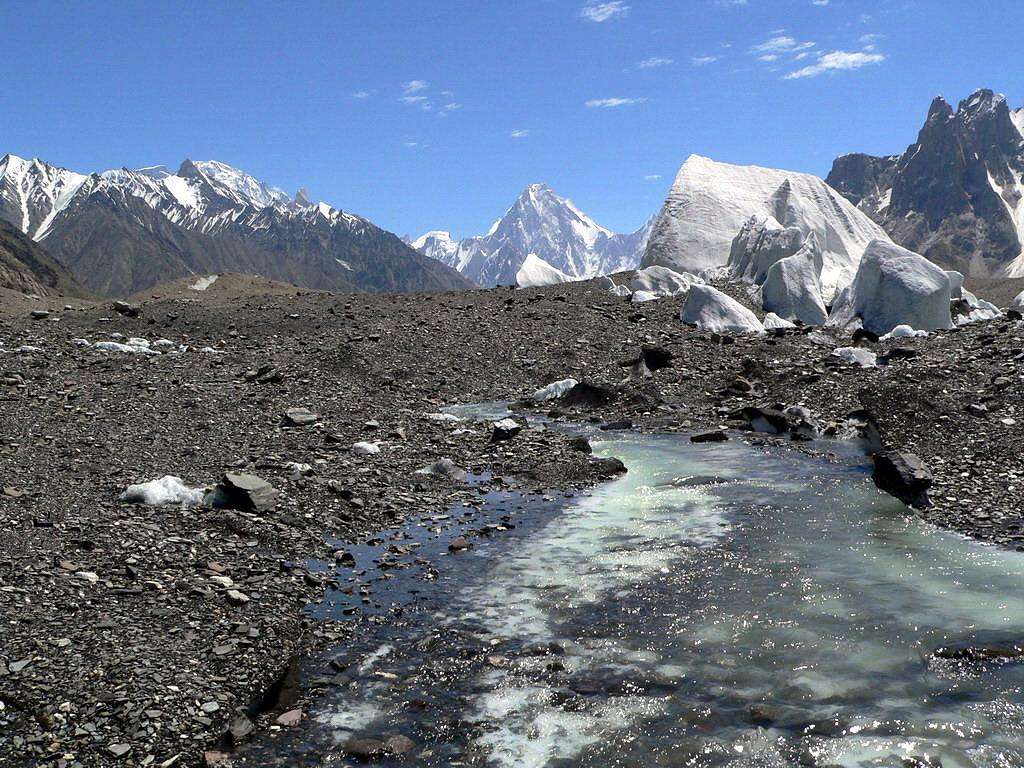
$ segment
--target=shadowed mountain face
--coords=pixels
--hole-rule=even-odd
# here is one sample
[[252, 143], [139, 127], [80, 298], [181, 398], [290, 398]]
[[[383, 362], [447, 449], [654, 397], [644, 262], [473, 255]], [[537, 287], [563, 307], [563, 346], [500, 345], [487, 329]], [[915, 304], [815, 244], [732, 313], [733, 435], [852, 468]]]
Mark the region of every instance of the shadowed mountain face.
[[1003, 96], [982, 89], [960, 103], [956, 111], [941, 97], [934, 100], [916, 142], [899, 157], [875, 157], [859, 154], [839, 157], [826, 181], [884, 227], [895, 241], [945, 267], [956, 269], [974, 277], [1024, 277], [1024, 137], [1021, 132], [1024, 111], [1011, 112]]
[[54, 260], [50, 255], [14, 226], [0, 219], [0, 287], [14, 290], [24, 294], [85, 296], [86, 292], [65, 267]]
[[474, 285], [455, 271], [411, 249], [397, 237], [362, 218], [320, 203], [312, 205], [304, 193], [291, 200], [287, 194], [220, 162], [186, 160], [176, 174], [159, 167], [84, 175], [8, 155], [0, 161], [0, 216], [31, 237], [68, 268], [94, 293], [104, 296], [127, 295], [181, 276], [227, 271], [257, 274], [307, 287], [338, 291], [402, 292], [468, 289]]

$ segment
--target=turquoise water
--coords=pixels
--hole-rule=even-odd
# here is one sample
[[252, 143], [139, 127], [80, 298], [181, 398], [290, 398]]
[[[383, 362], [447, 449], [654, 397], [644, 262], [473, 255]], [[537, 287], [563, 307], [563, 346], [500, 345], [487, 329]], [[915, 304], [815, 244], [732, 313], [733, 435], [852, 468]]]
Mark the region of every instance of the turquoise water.
[[550, 766], [1024, 766], [1024, 664], [961, 665], [934, 660], [932, 650], [951, 641], [1024, 637], [1024, 558], [933, 528], [875, 489], [859, 456], [838, 444], [832, 461], [733, 443], [695, 446], [682, 437], [619, 435], [595, 446], [598, 455], [619, 456], [631, 471], [585, 496], [518, 511], [513, 529], [475, 541], [472, 551], [440, 558], [429, 599], [391, 624], [368, 623], [358, 642], [337, 651], [346, 667], [344, 684], [325, 695], [302, 735], [274, 747], [286, 764], [319, 764], [329, 755], [346, 765], [342, 745], [353, 737], [409, 736], [417, 746], [396, 765], [533, 767]]

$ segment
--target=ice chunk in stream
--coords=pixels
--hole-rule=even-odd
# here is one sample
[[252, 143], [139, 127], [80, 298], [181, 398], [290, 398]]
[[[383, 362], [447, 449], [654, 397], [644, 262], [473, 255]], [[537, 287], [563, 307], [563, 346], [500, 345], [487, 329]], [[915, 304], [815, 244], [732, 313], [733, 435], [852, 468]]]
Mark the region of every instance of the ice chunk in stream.
[[696, 326], [705, 330], [721, 333], [764, 333], [764, 326], [753, 313], [734, 299], [714, 288], [706, 285], [694, 285], [690, 290], [680, 313], [680, 320], [684, 323]]
[[535, 391], [532, 397], [537, 402], [543, 402], [561, 397], [579, 383], [575, 378], [567, 378], [552, 383]]
[[202, 503], [205, 492], [203, 488], [193, 488], [186, 486], [180, 477], [168, 475], [148, 482], [130, 485], [118, 498], [127, 503], [155, 506], [162, 506], [180, 504], [184, 506], [194, 506]]

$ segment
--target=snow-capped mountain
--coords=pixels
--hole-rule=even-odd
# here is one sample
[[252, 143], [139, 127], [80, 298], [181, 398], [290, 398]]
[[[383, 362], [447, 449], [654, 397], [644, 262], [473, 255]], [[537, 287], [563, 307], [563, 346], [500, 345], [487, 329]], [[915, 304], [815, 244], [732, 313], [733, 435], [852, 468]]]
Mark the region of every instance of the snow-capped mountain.
[[797, 228], [805, 236], [814, 233], [821, 250], [823, 265], [821, 277], [823, 291], [827, 297], [852, 280], [865, 248], [873, 239], [890, 240], [884, 231], [850, 202], [819, 178], [809, 174], [750, 166], [739, 166], [722, 163], [697, 155], [691, 155], [680, 169], [663, 207], [656, 219], [642, 261], [643, 267], [659, 265], [682, 271], [694, 272], [727, 265], [734, 237], [752, 218], [773, 228]]
[[160, 165], [134, 170], [125, 168], [87, 175], [8, 155], [0, 160], [0, 216], [24, 232], [70, 269], [91, 290], [100, 295], [126, 295], [172, 278], [221, 271], [253, 273], [310, 287], [334, 290], [407, 291], [470, 288], [472, 283], [433, 260], [424, 257], [367, 220], [322, 203], [313, 204], [302, 191], [293, 201], [286, 193], [218, 161], [184, 161], [175, 174]]
[[1024, 109], [1010, 110], [1003, 96], [983, 88], [961, 102], [956, 111], [941, 97], [934, 99], [916, 142], [900, 156], [876, 157], [860, 154], [839, 157], [826, 180], [884, 227], [895, 241], [941, 265], [975, 277], [1001, 276], [1024, 277]]
[[531, 254], [551, 267], [577, 280], [636, 268], [649, 231], [650, 221], [633, 234], [616, 234], [599, 225], [567, 199], [559, 196], [545, 184], [531, 184], [485, 235], [455, 241], [447, 231], [430, 231], [411, 243], [413, 248], [452, 267], [482, 286], [515, 284], [517, 273]]

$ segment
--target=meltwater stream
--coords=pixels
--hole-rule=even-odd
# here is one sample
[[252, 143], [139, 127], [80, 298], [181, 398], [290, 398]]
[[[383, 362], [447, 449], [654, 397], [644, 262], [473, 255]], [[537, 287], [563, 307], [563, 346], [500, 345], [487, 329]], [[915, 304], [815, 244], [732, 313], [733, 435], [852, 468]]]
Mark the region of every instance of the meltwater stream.
[[326, 696], [299, 746], [289, 745], [296, 766], [315, 752], [324, 765], [354, 764], [341, 746], [354, 738], [406, 736], [416, 745], [402, 758], [380, 758], [384, 765], [536, 767], [551, 766], [1024, 766], [1024, 664], [1005, 662], [971, 666], [937, 662], [930, 653], [944, 643], [982, 638], [1024, 639], [1024, 557], [931, 528], [873, 486], [861, 456], [839, 445], [833, 462], [785, 451], [769, 452], [740, 443], [695, 445], [678, 436], [616, 435], [594, 449], [623, 459], [630, 473], [553, 511], [517, 518], [515, 529], [444, 559], [429, 607], [408, 611], [400, 623], [367, 628], [356, 645], [345, 649], [345, 684]]

